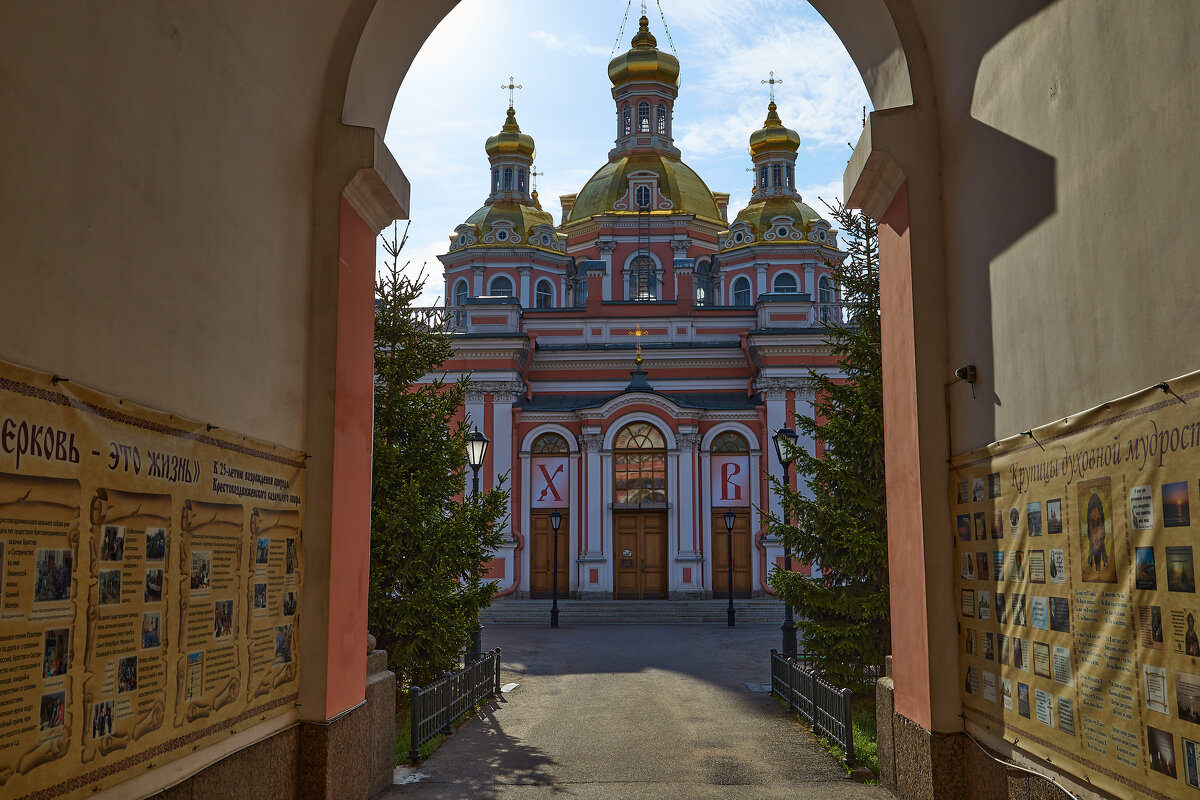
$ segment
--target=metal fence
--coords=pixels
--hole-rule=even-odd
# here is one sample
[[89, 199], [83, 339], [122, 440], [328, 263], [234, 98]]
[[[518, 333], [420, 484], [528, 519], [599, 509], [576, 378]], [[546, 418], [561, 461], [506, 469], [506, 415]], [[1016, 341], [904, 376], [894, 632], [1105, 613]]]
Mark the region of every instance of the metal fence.
[[815, 732], [826, 736], [843, 748], [847, 765], [853, 765], [855, 761], [851, 704], [852, 694], [851, 689], [839, 689], [828, 683], [812, 671], [804, 668], [798, 659], [786, 657], [771, 649], [771, 682], [772, 692], [788, 702], [788, 710], [797, 712], [811, 724]]
[[452, 733], [452, 723], [484, 700], [500, 694], [500, 648], [485, 653], [478, 661], [471, 662], [458, 671], [451, 673], [425, 687], [412, 686], [409, 690], [410, 735], [409, 759], [416, 762], [420, 757], [420, 747], [440, 734]]

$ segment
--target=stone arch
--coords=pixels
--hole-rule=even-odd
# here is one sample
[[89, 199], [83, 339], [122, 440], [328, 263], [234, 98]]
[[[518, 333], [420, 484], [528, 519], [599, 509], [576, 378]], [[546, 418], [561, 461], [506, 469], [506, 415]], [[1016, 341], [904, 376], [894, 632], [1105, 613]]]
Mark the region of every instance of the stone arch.
[[530, 430], [522, 439], [520, 451], [524, 453], [529, 452], [535, 440], [543, 434], [552, 433], [562, 436], [566, 441], [570, 453], [579, 453], [578, 439], [575, 434], [565, 427], [556, 423], [544, 423]]
[[663, 436], [666, 443], [666, 447], [668, 451], [678, 448], [675, 435], [670, 426], [660, 418], [652, 414], [644, 412], [631, 412], [615, 419], [606, 427], [603, 446], [605, 450], [612, 450], [616, 435], [629, 424], [637, 422], [646, 422], [656, 428]]
[[701, 451], [709, 451], [714, 440], [721, 435], [728, 432], [734, 432], [745, 438], [752, 454], [762, 451], [757, 435], [749, 426], [739, 422], [726, 422], [713, 426], [703, 437], [701, 441]]

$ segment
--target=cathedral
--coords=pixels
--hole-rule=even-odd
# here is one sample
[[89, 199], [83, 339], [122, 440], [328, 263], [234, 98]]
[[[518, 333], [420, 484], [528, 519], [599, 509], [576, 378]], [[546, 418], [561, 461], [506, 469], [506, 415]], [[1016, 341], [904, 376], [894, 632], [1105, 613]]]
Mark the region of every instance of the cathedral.
[[[840, 317], [839, 293], [827, 266], [844, 260], [831, 227], [796, 193], [795, 163], [801, 138], [782, 123], [772, 96], [763, 125], [748, 140], [755, 182], [749, 205], [730, 216], [728, 193], [715, 192], [683, 161], [673, 139], [673, 108], [680, 86], [680, 61], [659, 49], [644, 15], [628, 51], [614, 58], [607, 67], [615, 103], [615, 144], [603, 164], [576, 194], [562, 196], [560, 224], [543, 208], [534, 185], [534, 139], [520, 129], [511, 103], [500, 131], [486, 140], [490, 190], [482, 207], [455, 229], [442, 261], [454, 356], [444, 365], [450, 377], [471, 376], [464, 411], [468, 424], [490, 440], [480, 477], [485, 490], [506, 478], [511, 495], [505, 542], [489, 566], [501, 596], [549, 597], [555, 570], [559, 594], [581, 598], [664, 599], [728, 596], [730, 551], [734, 597], [769, 595], [768, 570], [783, 563], [783, 547], [768, 532], [758, 510], [773, 508], [769, 478], [784, 475], [772, 442], [773, 433], [814, 412], [808, 369], [838, 372], [824, 335], [828, 323]], [[812, 453], [819, 443], [801, 438], [800, 443]]]

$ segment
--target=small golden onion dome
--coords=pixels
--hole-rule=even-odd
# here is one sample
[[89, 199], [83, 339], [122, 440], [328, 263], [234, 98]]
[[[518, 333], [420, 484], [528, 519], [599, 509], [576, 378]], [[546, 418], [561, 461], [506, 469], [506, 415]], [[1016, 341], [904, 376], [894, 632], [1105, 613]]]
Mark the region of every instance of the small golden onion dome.
[[[530, 204], [513, 201], [499, 201], [483, 206], [465, 220], [465, 224], [474, 226], [479, 233], [481, 244], [476, 246], [507, 246], [534, 247], [540, 249], [548, 249], [530, 239], [530, 230], [539, 225], [554, 225], [552, 215]], [[495, 241], [486, 242], [486, 236], [503, 229], [507, 238], [509, 232], [519, 235], [521, 240], [517, 242], [494, 236]], [[497, 227], [496, 222], [508, 223]]]
[[639, 22], [639, 30], [632, 40], [632, 49], [611, 60], [608, 69], [610, 80], [614, 86], [636, 81], [656, 81], [674, 85], [678, 85], [680, 70], [678, 59], [672, 55], [658, 50], [656, 38], [649, 31], [647, 18], [643, 15]]
[[531, 197], [533, 204], [538, 210], [542, 210], [537, 190], [535, 188], [531, 193]]
[[693, 215], [720, 223], [721, 218], [714, 195], [698, 174], [680, 160], [659, 153], [637, 153], [618, 158], [607, 163], [592, 176], [578, 193], [571, 211], [564, 224], [576, 223], [598, 214], [609, 213], [637, 213], [633, 212], [614, 212], [613, 205], [629, 191], [629, 174], [636, 172], [653, 172], [659, 176], [658, 185], [660, 193], [672, 202], [671, 213]]
[[775, 150], [787, 150], [793, 152], [797, 151], [801, 142], [800, 137], [797, 132], [784, 126], [777, 112], [777, 105], [772, 101], [768, 107], [768, 113], [763, 127], [751, 135], [749, 148], [751, 156], [756, 156], [762, 153]]
[[[734, 227], [741, 223], [748, 224], [754, 235], [754, 239], [735, 244], [731, 240], [726, 247], [726, 251], [753, 244], [762, 245], [765, 241], [762, 236], [785, 217], [797, 231], [804, 232], [808, 238], [811, 224], [823, 219], [810, 206], [792, 198], [781, 196], [774, 196], [750, 204], [739, 212], [730, 227]], [[777, 239], [775, 243], [782, 244], [797, 244], [796, 240]]]
[[533, 159], [535, 150], [535, 146], [533, 138], [527, 134], [522, 133], [516, 120], [514, 109], [510, 106], [507, 111], [506, 120], [499, 133], [488, 138], [485, 144], [485, 151], [490, 159], [499, 156], [518, 155]]

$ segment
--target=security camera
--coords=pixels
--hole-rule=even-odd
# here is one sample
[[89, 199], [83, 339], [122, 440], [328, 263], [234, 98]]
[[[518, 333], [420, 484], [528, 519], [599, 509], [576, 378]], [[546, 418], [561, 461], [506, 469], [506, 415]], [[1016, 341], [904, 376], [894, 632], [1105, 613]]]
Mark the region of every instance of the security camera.
[[975, 364], [969, 364], [955, 370], [954, 374], [957, 379], [966, 381], [973, 384], [977, 381], [977, 370]]

